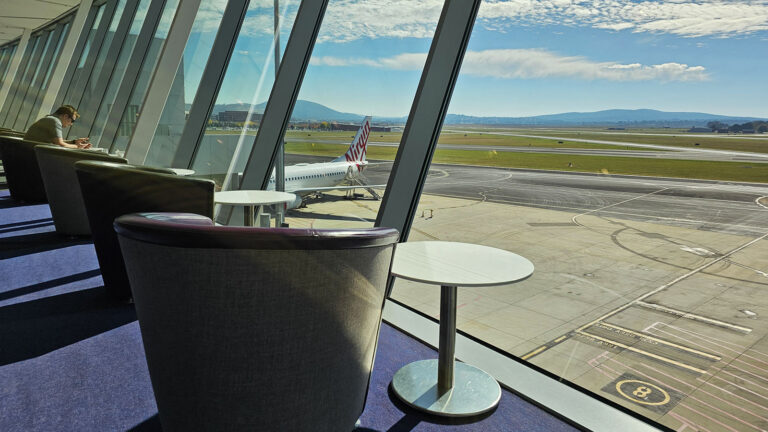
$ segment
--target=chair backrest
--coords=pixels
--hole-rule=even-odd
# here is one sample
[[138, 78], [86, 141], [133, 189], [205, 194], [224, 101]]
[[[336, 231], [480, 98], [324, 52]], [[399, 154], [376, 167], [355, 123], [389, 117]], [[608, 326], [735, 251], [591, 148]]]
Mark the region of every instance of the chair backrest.
[[132, 296], [117, 238], [112, 226], [115, 218], [122, 215], [136, 212], [173, 211], [194, 213], [209, 217], [213, 216], [214, 203], [213, 199], [215, 185], [213, 181], [175, 175], [172, 170], [96, 161], [80, 161], [75, 163], [75, 167], [105, 287], [108, 293], [114, 297], [126, 299]]
[[74, 167], [75, 162], [82, 160], [91, 160], [104, 161], [122, 164], [127, 164], [127, 159], [122, 158], [97, 151], [72, 149], [51, 145], [37, 145], [35, 149], [39, 166], [55, 227], [57, 232], [64, 235], [87, 235], [91, 233], [79, 183]]
[[5, 173], [6, 180], [10, 193], [13, 198], [21, 201], [41, 203], [47, 202], [44, 186], [34, 148], [44, 143], [22, 140], [5, 137], [0, 137], [0, 155]]
[[165, 430], [232, 431], [351, 431], [363, 410], [371, 374], [391, 260], [398, 233], [390, 228], [327, 230], [214, 226], [211, 221], [192, 215], [166, 214], [139, 214], [119, 217], [115, 224], [126, 261], [160, 419]]

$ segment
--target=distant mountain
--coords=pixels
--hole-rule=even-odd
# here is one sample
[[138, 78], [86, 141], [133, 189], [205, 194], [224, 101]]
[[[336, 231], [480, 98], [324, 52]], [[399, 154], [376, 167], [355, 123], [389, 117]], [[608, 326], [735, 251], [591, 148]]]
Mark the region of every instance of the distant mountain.
[[729, 124], [749, 122], [762, 119], [751, 117], [737, 117], [695, 112], [669, 112], [647, 109], [628, 110], [622, 109], [613, 109], [594, 112], [574, 112], [524, 117], [480, 117], [451, 114], [446, 115], [446, 124], [518, 125], [549, 126], [572, 126], [576, 125], [591, 126], [653, 126], [660, 127], [664, 126], [677, 127], [705, 126], [707, 122], [718, 121]]
[[[297, 100], [294, 109], [291, 120], [294, 121], [330, 121], [353, 122], [361, 122], [364, 116], [356, 114], [340, 112], [314, 102], [303, 100]], [[240, 103], [236, 104], [216, 104], [213, 109], [213, 115], [223, 111], [248, 111], [250, 104]], [[266, 102], [256, 105], [254, 112], [263, 113]]]
[[[484, 117], [455, 114], [447, 114], [445, 123], [453, 125], [466, 124], [503, 126], [501, 125], [526, 126], [609, 126], [632, 127], [702, 127], [712, 120], [728, 124], [742, 123], [764, 119], [753, 117], [740, 117], [694, 112], [668, 112], [649, 109], [612, 109], [594, 112], [573, 112], [525, 117]], [[340, 112], [320, 104], [304, 100], [297, 100], [291, 121], [333, 121], [354, 123], [362, 121], [364, 115]], [[248, 111], [249, 104], [221, 104], [214, 106], [213, 113], [217, 114], [222, 111]], [[373, 120], [377, 123], [386, 123], [405, 124], [407, 117], [378, 117], [374, 115]], [[266, 102], [256, 106], [256, 112], [263, 112]]]

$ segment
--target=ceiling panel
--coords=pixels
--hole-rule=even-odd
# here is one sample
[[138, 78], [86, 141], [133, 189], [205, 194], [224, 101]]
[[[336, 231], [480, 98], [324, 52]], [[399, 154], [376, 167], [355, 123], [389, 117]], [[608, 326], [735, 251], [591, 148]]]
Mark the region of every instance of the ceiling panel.
[[19, 37], [25, 29], [33, 30], [43, 25], [79, 4], [81, 0], [0, 0], [0, 45]]

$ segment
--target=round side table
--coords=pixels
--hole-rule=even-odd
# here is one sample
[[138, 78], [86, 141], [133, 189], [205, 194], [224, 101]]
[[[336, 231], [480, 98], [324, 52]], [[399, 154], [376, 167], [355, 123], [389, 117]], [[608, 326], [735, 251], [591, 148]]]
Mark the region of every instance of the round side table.
[[392, 275], [408, 280], [441, 286], [439, 342], [438, 359], [416, 361], [401, 368], [393, 377], [392, 386], [396, 395], [409, 406], [436, 415], [458, 417], [482, 414], [496, 407], [501, 397], [501, 390], [497, 381], [481, 369], [455, 360], [457, 287], [477, 287], [507, 284], [523, 280], [530, 276], [534, 270], [533, 264], [525, 258], [504, 250], [475, 244], [435, 241], [399, 243], [396, 248], [391, 271]]

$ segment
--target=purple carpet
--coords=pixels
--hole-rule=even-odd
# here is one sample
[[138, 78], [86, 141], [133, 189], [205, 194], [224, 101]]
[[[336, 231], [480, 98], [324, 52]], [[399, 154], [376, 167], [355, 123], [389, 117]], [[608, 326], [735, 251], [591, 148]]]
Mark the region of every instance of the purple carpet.
[[[60, 237], [55, 233], [48, 205], [25, 205], [10, 198], [6, 189], [0, 192], [0, 431], [161, 431], [144, 355], [140, 334], [132, 304], [111, 302], [103, 294], [102, 282], [93, 246], [88, 239]], [[435, 351], [385, 324], [382, 328], [369, 395], [359, 431], [422, 431], [445, 430], [468, 431], [572, 431], [574, 427], [509, 392], [503, 392], [500, 406], [489, 415], [459, 422], [450, 422], [420, 414], [396, 401], [388, 387], [394, 373], [408, 362], [438, 356]]]

